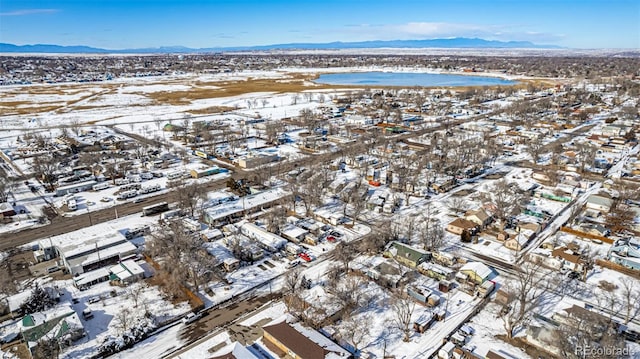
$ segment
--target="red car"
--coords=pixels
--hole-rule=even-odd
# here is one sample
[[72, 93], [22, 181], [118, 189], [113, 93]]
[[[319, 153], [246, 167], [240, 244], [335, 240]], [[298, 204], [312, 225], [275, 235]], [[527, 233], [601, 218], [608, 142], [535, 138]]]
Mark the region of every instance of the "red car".
[[336, 242], [336, 238], [335, 237], [330, 235], [331, 236], [327, 236], [326, 238], [328, 242], [334, 243]]
[[312, 260], [311, 256], [304, 252], [302, 252], [297, 255], [302, 259], [307, 262], [311, 262]]

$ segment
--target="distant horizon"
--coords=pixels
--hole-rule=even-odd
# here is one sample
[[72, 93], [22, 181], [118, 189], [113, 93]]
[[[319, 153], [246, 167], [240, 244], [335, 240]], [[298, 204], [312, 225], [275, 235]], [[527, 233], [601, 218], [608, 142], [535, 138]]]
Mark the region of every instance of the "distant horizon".
[[[505, 41], [489, 40], [478, 38], [453, 37], [451, 38], [437, 38], [415, 39], [407, 40], [403, 39], [387, 40], [371, 40], [359, 42], [335, 41], [328, 42], [286, 43], [259, 45], [236, 46], [224, 47], [208, 47], [198, 48], [188, 47], [181, 45], [163, 45], [155, 47], [131, 48], [108, 48], [96, 47], [83, 44], [63, 45], [46, 43], [20, 44], [13, 44], [0, 42], [0, 45], [7, 45], [21, 47], [56, 47], [73, 49], [74, 48], [90, 48], [98, 50], [118, 52], [124, 52], [134, 50], [177, 50], [177, 52], [182, 49], [189, 51], [209, 50], [232, 51], [236, 49], [245, 50], [273, 50], [306, 49], [356, 49], [360, 48], [364, 49], [369, 48], [373, 49], [387, 46], [390, 48], [409, 48], [418, 49], [420, 43], [424, 43], [428, 42], [435, 45], [431, 48], [449, 48], [453, 49], [458, 48], [484, 48], [507, 49], [517, 48], [518, 44], [527, 49], [572, 49], [569, 48], [546, 44], [539, 44], [528, 41], [521, 41], [515, 40]], [[456, 47], [449, 43], [457, 41], [464, 41], [465, 45], [460, 45], [460, 47]], [[365, 44], [371, 44], [371, 47], [364, 47]], [[489, 45], [494, 43], [495, 47]]]
[[463, 38], [479, 38], [491, 41], [524, 41], [573, 49], [640, 49], [640, 2], [628, 0], [539, 1], [479, 0], [456, 0], [445, 2], [410, 0], [394, 3], [382, 0], [326, 0], [321, 3], [284, 0], [159, 0], [152, 2], [141, 0], [112, 0], [108, 1], [50, 0], [35, 3], [18, 0], [4, 0], [0, 9], [0, 42], [19, 45], [48, 44], [63, 46], [85, 46], [111, 50], [184, 46], [188, 48], [254, 47], [275, 44], [347, 42]]

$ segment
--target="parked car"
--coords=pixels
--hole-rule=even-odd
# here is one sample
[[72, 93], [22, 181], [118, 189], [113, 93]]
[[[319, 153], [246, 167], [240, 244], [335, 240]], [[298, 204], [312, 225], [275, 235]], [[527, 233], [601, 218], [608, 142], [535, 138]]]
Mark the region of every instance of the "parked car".
[[92, 319], [94, 316], [91, 309], [84, 309], [82, 313], [83, 318], [86, 320]]
[[307, 262], [311, 262], [313, 260], [311, 256], [305, 252], [302, 252], [297, 255], [302, 259]]
[[194, 322], [202, 317], [202, 313], [197, 313], [199, 314], [194, 313], [190, 312], [192, 313], [188, 313], [183, 319], [183, 321], [185, 324], [189, 324]]
[[93, 297], [89, 298], [87, 302], [90, 304], [93, 304], [98, 302], [102, 299], [98, 296]]

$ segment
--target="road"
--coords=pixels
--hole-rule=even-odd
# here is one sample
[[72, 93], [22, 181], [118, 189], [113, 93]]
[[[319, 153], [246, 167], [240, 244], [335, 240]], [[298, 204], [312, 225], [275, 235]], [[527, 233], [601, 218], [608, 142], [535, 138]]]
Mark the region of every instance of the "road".
[[[147, 198], [144, 202], [134, 203], [131, 201], [123, 202], [112, 207], [80, 214], [68, 217], [57, 217], [53, 218], [50, 224], [38, 227], [27, 229], [14, 233], [4, 233], [0, 235], [0, 251], [6, 250], [17, 247], [41, 238], [59, 235], [67, 233], [97, 224], [109, 221], [119, 217], [133, 214], [140, 213], [143, 207], [165, 201], [171, 203], [176, 201], [176, 195], [174, 191], [170, 191]], [[213, 191], [225, 188], [227, 179], [223, 179], [206, 183], [208, 191]]]
[[[163, 354], [163, 358], [175, 358], [213, 337], [236, 326], [238, 322], [242, 321], [250, 314], [254, 314], [267, 303], [275, 299], [281, 298], [279, 294], [258, 297], [246, 300], [223, 307], [219, 307], [209, 311], [199, 320], [187, 326], [179, 332], [179, 336], [182, 343], [178, 350]], [[257, 336], [261, 336], [260, 330], [253, 330], [253, 333], [246, 333], [246, 335]], [[238, 333], [241, 337], [245, 333]]]

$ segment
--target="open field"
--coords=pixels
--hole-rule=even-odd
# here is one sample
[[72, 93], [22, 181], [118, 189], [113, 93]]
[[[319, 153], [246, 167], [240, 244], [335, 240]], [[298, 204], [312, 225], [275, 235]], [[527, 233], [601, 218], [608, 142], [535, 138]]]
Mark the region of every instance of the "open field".
[[[238, 96], [254, 93], [267, 92], [276, 94], [287, 93], [297, 93], [309, 90], [341, 90], [354, 89], [355, 86], [318, 84], [313, 82], [323, 71], [317, 72], [279, 72], [265, 76], [255, 76], [241, 73], [214, 77], [191, 75], [167, 78], [150, 78], [141, 83], [134, 81], [120, 81], [93, 83], [43, 84], [22, 86], [13, 86], [0, 89], [3, 98], [0, 102], [0, 116], [50, 114], [60, 114], [83, 110], [92, 110], [108, 108], [114, 103], [128, 106], [189, 106], [200, 100]], [[520, 83], [512, 85], [519, 89], [525, 89], [529, 84], [540, 85], [549, 85], [551, 81], [544, 79], [519, 79]], [[189, 111], [194, 114], [207, 114], [227, 111], [224, 109], [218, 110], [212, 105], [213, 109], [197, 108]], [[444, 87], [451, 91], [466, 91], [472, 89], [472, 85], [461, 87]], [[378, 86], [362, 85], [357, 88], [384, 88], [389, 86]]]

